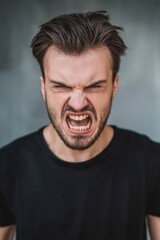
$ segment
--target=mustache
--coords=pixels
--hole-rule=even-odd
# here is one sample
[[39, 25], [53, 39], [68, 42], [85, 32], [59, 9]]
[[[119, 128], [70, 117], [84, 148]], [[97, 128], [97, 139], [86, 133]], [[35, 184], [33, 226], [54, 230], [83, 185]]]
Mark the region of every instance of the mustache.
[[75, 109], [68, 105], [65, 105], [62, 111], [62, 118], [63, 118], [66, 112], [69, 111], [75, 113], [82, 112], [80, 113], [87, 111], [92, 112], [92, 113], [97, 121], [97, 117], [95, 109], [91, 106], [89, 105], [85, 106], [84, 108], [79, 111], [76, 111]]

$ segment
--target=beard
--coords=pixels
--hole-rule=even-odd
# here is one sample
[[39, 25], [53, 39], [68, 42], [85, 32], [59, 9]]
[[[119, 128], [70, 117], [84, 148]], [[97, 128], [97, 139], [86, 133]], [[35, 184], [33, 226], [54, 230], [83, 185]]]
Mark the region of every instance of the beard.
[[[60, 138], [67, 147], [73, 150], [77, 150], [81, 151], [86, 149], [93, 145], [99, 138], [103, 131], [105, 127], [107, 121], [109, 117], [111, 111], [112, 101], [112, 95], [111, 97], [108, 106], [104, 107], [101, 114], [99, 122], [98, 129], [91, 138], [89, 138], [86, 136], [81, 135], [69, 136], [64, 132], [63, 131], [61, 125], [58, 121], [58, 117], [57, 119], [58, 114], [55, 108], [54, 108], [48, 104], [47, 97], [46, 100], [46, 106], [49, 118], [51, 122], [53, 127], [57, 133]], [[88, 110], [92, 112], [95, 118], [96, 119], [97, 119], [95, 110], [92, 106], [88, 106], [83, 110], [80, 111], [82, 112]], [[71, 107], [67, 105], [63, 110], [61, 115], [61, 119], [64, 119], [64, 115], [67, 110], [71, 110]], [[75, 112], [73, 109], [72, 112]]]

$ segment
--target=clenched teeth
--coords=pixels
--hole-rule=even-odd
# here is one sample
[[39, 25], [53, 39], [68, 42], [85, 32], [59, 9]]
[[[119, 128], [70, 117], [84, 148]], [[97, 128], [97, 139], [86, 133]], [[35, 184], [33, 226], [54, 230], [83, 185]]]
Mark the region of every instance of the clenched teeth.
[[79, 116], [69, 115], [69, 117], [71, 120], [80, 121], [84, 120], [84, 119], [88, 118], [88, 115], [81, 115]]
[[69, 124], [70, 129], [81, 131], [84, 131], [89, 129], [90, 127], [90, 123], [89, 123], [85, 126], [73, 126]]

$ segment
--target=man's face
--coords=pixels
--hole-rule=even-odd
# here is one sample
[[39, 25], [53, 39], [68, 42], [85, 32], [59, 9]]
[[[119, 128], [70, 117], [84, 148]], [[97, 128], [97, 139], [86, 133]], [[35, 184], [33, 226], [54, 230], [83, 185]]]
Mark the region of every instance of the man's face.
[[65, 144], [69, 148], [77, 150], [83, 150], [88, 148], [93, 145], [103, 132], [111, 107], [112, 100], [117, 90], [118, 80], [117, 76], [113, 84], [112, 78], [112, 61], [110, 53], [108, 49], [103, 47], [93, 50], [89, 50], [78, 56], [67, 55], [59, 51], [53, 47], [50, 47], [47, 51], [44, 58], [44, 67], [45, 79], [41, 76], [41, 85], [42, 93], [46, 103], [48, 113], [53, 126], [58, 136]]

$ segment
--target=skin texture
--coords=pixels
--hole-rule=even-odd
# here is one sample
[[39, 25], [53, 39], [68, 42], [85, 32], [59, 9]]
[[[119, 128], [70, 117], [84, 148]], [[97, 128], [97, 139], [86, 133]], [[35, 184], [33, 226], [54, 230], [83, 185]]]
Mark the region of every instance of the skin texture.
[[151, 237], [152, 240], [159, 240], [160, 238], [160, 217], [153, 216], [149, 215], [148, 218], [148, 224]]
[[[64, 160], [72, 159], [70, 161], [84, 161], [96, 155], [106, 147], [113, 137], [113, 130], [108, 126], [106, 126], [106, 121], [110, 112], [112, 100], [116, 95], [118, 84], [118, 75], [115, 79], [113, 84], [112, 77], [112, 59], [109, 51], [106, 47], [101, 47], [93, 50], [89, 50], [78, 56], [67, 55], [59, 51], [53, 47], [50, 47], [44, 57], [44, 67], [45, 79], [41, 76], [41, 88], [42, 92], [52, 124], [44, 130], [44, 136], [51, 150], [59, 157]], [[80, 131], [71, 129], [68, 127], [67, 116], [71, 113], [73, 116], [88, 115], [91, 123], [90, 129], [86, 131]], [[54, 138], [54, 146], [52, 144]]]
[[15, 230], [15, 226], [13, 225], [5, 227], [0, 227], [0, 240], [13, 240]]

